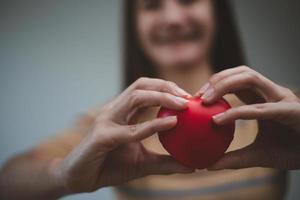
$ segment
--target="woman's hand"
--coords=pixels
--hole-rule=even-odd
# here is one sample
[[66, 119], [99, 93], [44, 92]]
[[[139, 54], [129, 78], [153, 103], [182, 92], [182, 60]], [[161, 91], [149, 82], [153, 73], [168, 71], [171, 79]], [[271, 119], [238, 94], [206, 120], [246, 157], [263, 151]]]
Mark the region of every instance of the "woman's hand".
[[227, 153], [224, 157], [209, 168], [212, 170], [232, 168], [231, 169], [254, 167], [269, 167], [283, 169], [300, 169], [300, 101], [295, 94], [288, 89], [278, 85], [268, 79], [257, 72], [247, 67], [243, 66], [226, 70], [212, 76], [209, 81], [198, 93], [205, 103], [212, 103], [219, 98], [228, 93], [234, 93], [244, 102], [249, 105], [232, 108], [223, 113], [217, 115], [213, 117], [216, 124], [224, 124], [239, 119], [257, 119], [259, 125], [257, 137], [253, 143], [246, 147], [238, 150]]
[[152, 135], [157, 132], [172, 128], [176, 123], [176, 117], [172, 117], [156, 119], [135, 125], [135, 121], [146, 108], [154, 106], [162, 106], [174, 109], [185, 109], [187, 101], [183, 98], [190, 95], [173, 83], [157, 79], [141, 78], [134, 83], [113, 101], [102, 107], [96, 120], [88, 135], [83, 140], [66, 158], [53, 161], [50, 170], [58, 182], [63, 184], [69, 193], [88, 192], [94, 191], [102, 187], [119, 184], [136, 178], [154, 174], [190, 173], [194, 170], [182, 166], [175, 161], [170, 156], [164, 155], [158, 155], [145, 149], [139, 141]]

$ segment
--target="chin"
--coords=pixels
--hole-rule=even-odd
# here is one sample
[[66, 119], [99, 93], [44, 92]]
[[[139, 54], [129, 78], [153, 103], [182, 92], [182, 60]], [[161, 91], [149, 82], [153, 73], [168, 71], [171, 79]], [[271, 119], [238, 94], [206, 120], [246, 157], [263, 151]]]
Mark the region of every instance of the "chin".
[[154, 51], [153, 52], [153, 59], [156, 60], [159, 65], [164, 66], [169, 68], [172, 67], [181, 67], [194, 66], [198, 64], [203, 60], [205, 59], [205, 53], [204, 48], [202, 48], [200, 44], [195, 45], [195, 44], [184, 45], [180, 44], [182, 45], [172, 45], [162, 48], [158, 48]]
[[164, 54], [164, 58], [161, 58], [160, 61], [162, 62], [160, 62], [162, 66], [175, 67], [177, 68], [182, 67], [189, 67], [198, 65], [201, 61], [205, 59], [205, 57], [203, 53], [196, 51], [198, 52], [191, 52], [186, 51], [182, 52], [178, 52], [166, 54]]

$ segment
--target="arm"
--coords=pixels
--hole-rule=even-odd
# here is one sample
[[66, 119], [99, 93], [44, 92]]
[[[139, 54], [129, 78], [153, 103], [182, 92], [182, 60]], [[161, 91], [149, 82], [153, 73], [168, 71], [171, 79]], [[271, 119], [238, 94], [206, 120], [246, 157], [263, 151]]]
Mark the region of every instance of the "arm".
[[74, 126], [55, 137], [41, 144], [30, 151], [16, 156], [7, 162], [0, 172], [0, 199], [54, 199], [66, 195], [68, 193], [62, 184], [54, 177], [59, 177], [52, 173], [51, 167], [55, 161], [56, 158], [64, 158], [82, 139], [86, 135], [94, 120], [96, 114], [92, 113], [88, 115], [82, 116]]
[[[1, 199], [51, 199], [60, 197], [69, 194], [85, 192], [92, 192], [102, 187], [120, 184], [141, 177], [154, 174], [191, 173], [193, 169], [186, 168], [175, 161], [169, 156], [156, 154], [145, 149], [140, 141], [160, 131], [168, 130], [176, 125], [177, 121], [176, 117], [170, 117], [155, 119], [141, 123], [135, 125], [135, 119], [139, 118], [141, 114], [141, 110], [154, 106], [163, 106], [169, 108], [181, 110], [185, 108], [187, 101], [183, 97], [189, 95], [174, 84], [163, 80], [143, 78], [135, 82], [116, 98], [102, 107], [99, 112], [91, 122], [86, 126], [75, 127], [70, 132], [73, 134], [64, 134], [55, 139], [41, 145], [30, 152], [19, 156], [8, 162], [0, 174], [1, 195]], [[73, 139], [76, 135], [77, 139]]]
[[66, 192], [63, 185], [58, 181], [50, 174], [49, 166], [52, 160], [38, 159], [36, 158], [29, 153], [17, 156], [8, 162], [4, 167], [1, 172], [0, 177], [0, 187], [1, 189], [0, 194], [1, 199], [55, 199], [66, 194]]

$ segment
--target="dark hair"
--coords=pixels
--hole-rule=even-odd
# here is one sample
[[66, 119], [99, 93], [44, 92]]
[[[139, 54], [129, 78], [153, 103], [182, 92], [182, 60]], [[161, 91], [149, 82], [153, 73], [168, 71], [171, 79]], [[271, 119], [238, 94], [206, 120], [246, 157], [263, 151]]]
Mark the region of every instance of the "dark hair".
[[[214, 73], [228, 68], [246, 64], [237, 28], [234, 19], [231, 6], [229, 0], [212, 0], [215, 11], [217, 27], [217, 32], [215, 37], [214, 46], [212, 50], [212, 63], [214, 67]], [[136, 0], [124, 0], [124, 20], [123, 27], [124, 31], [123, 46], [124, 50], [123, 54], [124, 64], [124, 86], [127, 87], [138, 78], [143, 76], [150, 77], [155, 77], [155, 68], [151, 62], [144, 53], [138, 41], [135, 24], [135, 4]]]

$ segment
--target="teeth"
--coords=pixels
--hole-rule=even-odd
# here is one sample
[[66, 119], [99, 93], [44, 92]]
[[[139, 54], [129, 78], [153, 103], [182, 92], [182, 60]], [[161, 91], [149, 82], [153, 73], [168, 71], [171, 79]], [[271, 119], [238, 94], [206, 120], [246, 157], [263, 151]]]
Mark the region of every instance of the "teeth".
[[164, 31], [158, 32], [158, 34], [153, 38], [156, 42], [164, 44], [177, 42], [184, 41], [193, 41], [199, 37], [199, 34], [197, 30], [191, 30], [187, 31], [172, 31], [174, 32], [168, 31]]
[[182, 41], [191, 40], [195, 38], [195, 36], [194, 36], [190, 34], [190, 35], [181, 36], [172, 38], [166, 38], [168, 37], [164, 38], [161, 38], [160, 41], [163, 42], [171, 42]]

